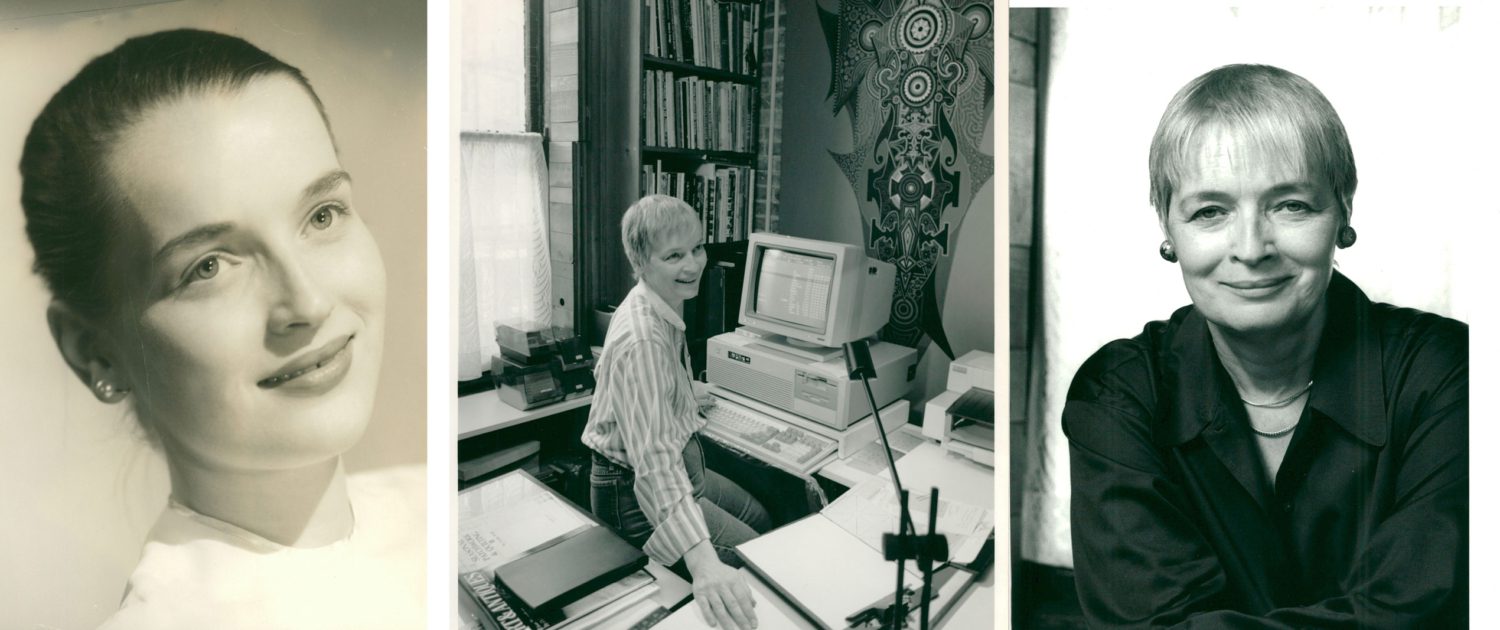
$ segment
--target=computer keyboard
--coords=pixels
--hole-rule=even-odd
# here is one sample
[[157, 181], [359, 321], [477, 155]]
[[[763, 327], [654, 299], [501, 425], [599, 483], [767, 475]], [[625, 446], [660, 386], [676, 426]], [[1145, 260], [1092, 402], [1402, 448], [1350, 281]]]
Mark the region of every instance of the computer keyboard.
[[716, 397], [716, 404], [706, 412], [708, 422], [703, 431], [709, 436], [788, 469], [804, 474], [809, 474], [826, 460], [837, 448], [836, 441], [790, 425], [766, 414], [731, 401]]

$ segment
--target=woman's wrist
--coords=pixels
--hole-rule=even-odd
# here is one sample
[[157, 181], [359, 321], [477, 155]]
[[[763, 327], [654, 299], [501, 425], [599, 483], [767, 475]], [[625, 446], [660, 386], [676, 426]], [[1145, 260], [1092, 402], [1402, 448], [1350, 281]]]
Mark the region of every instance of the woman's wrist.
[[684, 561], [690, 573], [697, 576], [703, 568], [719, 561], [717, 555], [708, 539], [704, 539], [686, 551], [683, 556]]

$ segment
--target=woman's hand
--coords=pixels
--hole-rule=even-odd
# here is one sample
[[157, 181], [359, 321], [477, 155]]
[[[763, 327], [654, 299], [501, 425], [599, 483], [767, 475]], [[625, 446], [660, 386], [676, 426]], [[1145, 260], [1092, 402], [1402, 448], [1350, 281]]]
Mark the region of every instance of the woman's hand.
[[705, 540], [689, 550], [683, 557], [692, 576], [693, 593], [702, 614], [709, 624], [728, 630], [752, 630], [758, 626], [754, 610], [754, 602], [749, 587], [741, 573], [720, 561], [710, 542]]
[[705, 413], [716, 405], [716, 399], [710, 394], [711, 386], [707, 383], [699, 381], [692, 381], [693, 392], [698, 405], [699, 413]]

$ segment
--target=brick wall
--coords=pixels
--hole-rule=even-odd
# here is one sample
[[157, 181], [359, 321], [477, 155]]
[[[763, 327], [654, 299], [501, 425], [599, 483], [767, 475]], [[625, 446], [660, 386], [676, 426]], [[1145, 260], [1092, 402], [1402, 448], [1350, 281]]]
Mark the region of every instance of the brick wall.
[[779, 206], [783, 105], [783, 93], [785, 66], [786, 9], [782, 0], [763, 0], [761, 13], [760, 70], [761, 82], [759, 104], [759, 154], [757, 158], [756, 205], [752, 210], [751, 231], [766, 230], [766, 213], [770, 214], [769, 231], [776, 231], [778, 227], [777, 215]]

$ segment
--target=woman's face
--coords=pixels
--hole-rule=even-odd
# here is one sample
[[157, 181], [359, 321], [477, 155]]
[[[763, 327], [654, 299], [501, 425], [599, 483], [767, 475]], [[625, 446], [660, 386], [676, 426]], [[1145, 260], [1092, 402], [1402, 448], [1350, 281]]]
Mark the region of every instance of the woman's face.
[[276, 76], [255, 80], [239, 90], [192, 93], [147, 111], [116, 143], [106, 161], [125, 210], [111, 255], [117, 307], [106, 322], [115, 357], [142, 421], [160, 438], [170, 458], [190, 457], [197, 465], [226, 470], [276, 470], [324, 461], [348, 449], [363, 433], [371, 411], [382, 351], [386, 275], [378, 248], [353, 207], [351, 180], [340, 164], [324, 122], [310, 97], [292, 79]]
[[661, 297], [670, 304], [675, 306], [697, 295], [702, 272], [707, 261], [701, 235], [697, 229], [676, 229], [664, 236], [653, 239], [653, 250], [640, 271], [640, 277]]
[[1331, 276], [1336, 234], [1346, 218], [1329, 183], [1307, 171], [1299, 161], [1286, 159], [1283, 152], [1267, 151], [1242, 131], [1224, 130], [1205, 134], [1198, 147], [1196, 164], [1190, 164], [1162, 221], [1163, 231], [1175, 248], [1188, 293], [1194, 304], [1214, 325], [1241, 333], [1259, 333], [1293, 329], [1307, 322], [1320, 304]]

